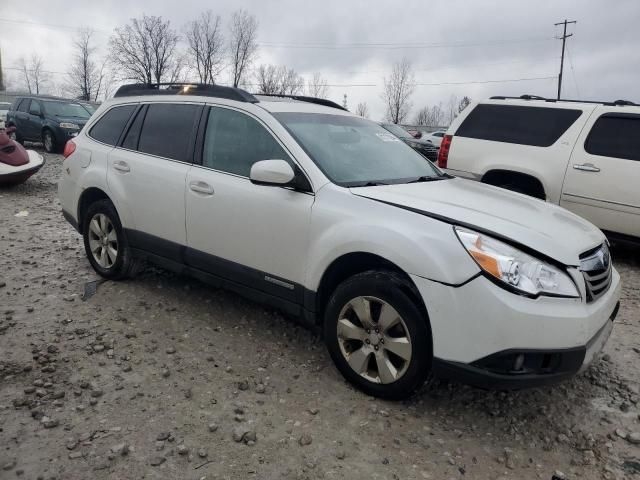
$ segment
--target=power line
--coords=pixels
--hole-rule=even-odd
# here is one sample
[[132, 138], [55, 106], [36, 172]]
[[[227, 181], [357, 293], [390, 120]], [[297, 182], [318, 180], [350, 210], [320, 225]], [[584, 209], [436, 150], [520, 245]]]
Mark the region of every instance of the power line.
[[408, 43], [404, 42], [390, 43], [310, 43], [298, 42], [294, 43], [290, 42], [258, 42], [259, 46], [266, 48], [314, 49], [326, 49], [330, 50], [349, 49], [384, 49], [388, 50], [403, 49], [423, 49], [446, 48], [454, 48], [502, 45], [541, 42], [553, 40], [553, 38], [541, 37], [534, 39], [504, 40], [481, 42], [461, 42], [439, 43]]
[[563, 25], [563, 33], [562, 37], [555, 37], [562, 40], [562, 51], [560, 67], [560, 71], [558, 77], [558, 86], [557, 99], [560, 100], [561, 96], [562, 80], [563, 72], [563, 68], [565, 49], [566, 39], [574, 35], [572, 34], [567, 34], [567, 24], [576, 24], [578, 21], [569, 21], [565, 19], [563, 22], [556, 23], [555, 26]]
[[501, 79], [477, 81], [453, 82], [429, 83], [415, 83], [416, 86], [430, 86], [453, 85], [482, 84], [497, 83], [504, 83], [513, 82], [528, 81], [543, 80], [556, 79], [555, 75], [550, 76], [536, 77], [523, 78], [509, 79]]

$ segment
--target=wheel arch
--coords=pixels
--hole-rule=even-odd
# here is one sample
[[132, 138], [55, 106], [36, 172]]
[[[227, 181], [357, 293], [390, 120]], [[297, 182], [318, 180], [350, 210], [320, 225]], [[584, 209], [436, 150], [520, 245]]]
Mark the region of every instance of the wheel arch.
[[108, 200], [113, 204], [116, 211], [120, 215], [114, 202], [103, 190], [97, 187], [89, 187], [83, 191], [78, 200], [77, 214], [78, 224], [81, 233], [84, 233], [85, 221], [84, 217], [90, 205], [100, 200]]
[[354, 275], [372, 270], [389, 272], [393, 274], [395, 283], [414, 301], [423, 314], [430, 334], [431, 330], [427, 308], [418, 289], [407, 272], [394, 263], [379, 255], [367, 252], [351, 252], [342, 255], [333, 260], [325, 270], [322, 275], [315, 297], [316, 322], [321, 324], [324, 314], [324, 309], [331, 295], [339, 284]]
[[496, 186], [503, 186], [507, 182], [512, 182], [523, 189], [528, 195], [541, 199], [546, 200], [547, 195], [544, 183], [537, 177], [531, 174], [509, 169], [491, 169], [484, 173], [480, 182]]

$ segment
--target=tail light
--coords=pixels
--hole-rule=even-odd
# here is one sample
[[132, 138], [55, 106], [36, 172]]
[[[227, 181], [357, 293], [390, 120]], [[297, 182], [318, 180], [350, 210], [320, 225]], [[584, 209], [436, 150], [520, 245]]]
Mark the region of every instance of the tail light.
[[74, 153], [76, 149], [76, 144], [72, 141], [74, 140], [68, 140], [65, 145], [63, 153], [64, 158], [68, 158], [70, 155]]
[[441, 143], [438, 156], [438, 168], [447, 168], [448, 157], [453, 137], [450, 135], [445, 135]]

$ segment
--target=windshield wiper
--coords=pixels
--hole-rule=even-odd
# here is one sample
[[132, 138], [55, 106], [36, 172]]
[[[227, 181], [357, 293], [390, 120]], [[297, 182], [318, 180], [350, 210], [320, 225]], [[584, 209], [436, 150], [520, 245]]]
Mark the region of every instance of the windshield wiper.
[[404, 183], [417, 183], [435, 181], [442, 180], [447, 178], [449, 177], [442, 175], [444, 176], [421, 176], [406, 182]]
[[389, 183], [382, 182], [380, 181], [369, 181], [365, 182], [353, 185], [350, 185], [351, 188], [360, 187], [379, 186], [385, 185], [389, 185]]

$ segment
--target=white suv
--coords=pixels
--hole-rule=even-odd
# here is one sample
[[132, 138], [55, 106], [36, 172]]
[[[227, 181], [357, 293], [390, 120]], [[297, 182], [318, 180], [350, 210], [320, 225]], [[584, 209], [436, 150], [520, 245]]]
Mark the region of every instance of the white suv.
[[166, 89], [137, 85], [121, 87], [114, 99], [103, 104], [78, 136], [67, 144], [59, 193], [64, 215], [83, 236], [89, 262], [100, 275], [113, 279], [128, 277], [144, 259], [239, 292], [323, 327], [327, 348], [341, 373], [368, 394], [399, 399], [410, 394], [431, 374], [499, 388], [539, 385], [570, 377], [591, 361], [609, 336], [619, 304], [621, 278], [612, 266], [606, 239], [598, 228], [559, 207], [501, 189], [447, 176], [388, 131], [325, 100], [256, 96], [229, 87], [192, 85]]
[[439, 166], [452, 174], [507, 188], [558, 204], [585, 218], [613, 236], [640, 242], [640, 106], [627, 101], [599, 102], [557, 101], [526, 95], [518, 98], [495, 97], [470, 106], [452, 123], [444, 140], [439, 157]]

